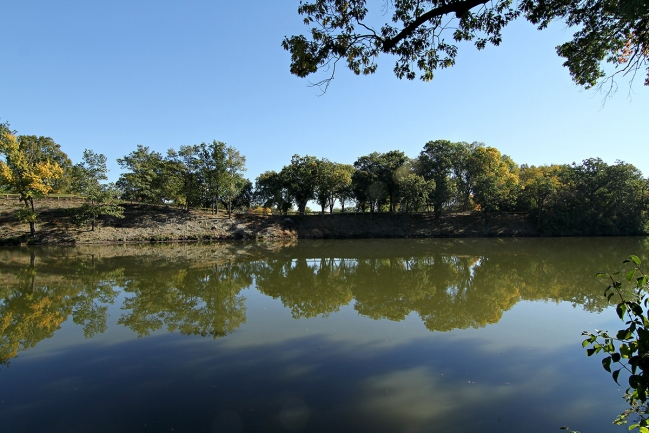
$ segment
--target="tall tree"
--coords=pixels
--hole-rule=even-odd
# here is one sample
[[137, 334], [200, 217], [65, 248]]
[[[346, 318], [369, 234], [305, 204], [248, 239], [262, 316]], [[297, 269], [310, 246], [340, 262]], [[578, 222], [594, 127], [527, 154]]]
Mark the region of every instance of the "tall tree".
[[200, 145], [204, 176], [206, 187], [208, 202], [213, 209], [214, 213], [218, 215], [219, 209], [219, 201], [223, 196], [225, 192], [227, 175], [226, 171], [227, 151], [227, 146], [224, 142], [213, 140], [211, 144], [201, 143]]
[[318, 159], [310, 155], [300, 156], [296, 154], [291, 158], [291, 163], [283, 168], [280, 174], [284, 182], [289, 195], [293, 198], [301, 215], [305, 213], [308, 201], [314, 199], [317, 182], [318, 168]]
[[121, 174], [117, 182], [117, 186], [122, 193], [122, 198], [128, 200], [139, 201], [147, 203], [163, 203], [165, 199], [170, 199], [174, 194], [168, 190], [169, 184], [167, 181], [169, 176], [168, 167], [162, 155], [158, 152], [150, 150], [148, 146], [137, 145], [137, 149], [122, 158], [118, 158], [117, 161], [121, 168], [129, 171]]
[[335, 170], [336, 184], [334, 198], [338, 200], [341, 206], [341, 212], [345, 213], [345, 204], [351, 201], [353, 196], [352, 185], [352, 177], [356, 169], [355, 169], [353, 165], [345, 164], [336, 164]]
[[443, 207], [453, 200], [456, 190], [455, 182], [453, 178], [453, 165], [454, 159], [459, 153], [459, 147], [463, 145], [459, 143], [452, 143], [447, 140], [430, 141], [424, 146], [424, 150], [420, 153], [419, 160], [421, 172], [425, 180], [433, 180], [435, 187], [428, 198], [433, 207], [434, 214], [436, 219], [440, 217]]
[[399, 183], [397, 177], [398, 170], [402, 168], [408, 159], [403, 152], [395, 150], [384, 153], [374, 152], [368, 155], [358, 158], [353, 166], [359, 171], [365, 172], [367, 174], [356, 176], [357, 182], [362, 182], [365, 186], [365, 194], [371, 194], [375, 203], [383, 197], [387, 198], [390, 212], [395, 211], [398, 200]]
[[167, 179], [167, 183], [177, 181], [177, 188], [171, 188], [178, 191], [179, 195], [177, 202], [184, 205], [189, 212], [190, 206], [200, 205], [204, 195], [205, 189], [205, 182], [201, 149], [199, 145], [180, 146], [179, 152], [172, 149], [168, 150], [165, 162], [168, 168], [167, 172], [171, 174]]
[[107, 158], [102, 154], [97, 154], [91, 150], [85, 149], [82, 161], [74, 166], [71, 171], [72, 184], [75, 191], [81, 194], [85, 199], [84, 204], [75, 210], [75, 218], [79, 224], [91, 223], [91, 231], [94, 231], [96, 224], [96, 219], [102, 215], [108, 215], [120, 218], [124, 217], [123, 209], [116, 199], [116, 189], [113, 184], [106, 184], [101, 182], [108, 180], [107, 175], [108, 170], [106, 166]]
[[29, 223], [30, 233], [34, 237], [35, 231], [36, 213], [34, 207], [34, 198], [54, 192], [57, 180], [63, 176], [63, 168], [55, 161], [65, 156], [58, 145], [51, 139], [41, 137], [35, 140], [30, 136], [23, 140], [21, 135], [17, 138], [7, 123], [0, 124], [0, 173], [0, 180], [7, 185], [12, 192], [19, 194], [24, 206], [23, 210], [19, 211], [19, 218], [23, 221]]
[[232, 201], [241, 191], [246, 184], [247, 179], [242, 176], [246, 169], [245, 165], [246, 159], [235, 147], [227, 147], [226, 151], [224, 191], [228, 206], [228, 218], [231, 218], [232, 212]]
[[316, 201], [321, 207], [322, 214], [324, 214], [326, 206], [329, 206], [330, 213], [332, 212], [335, 198], [336, 189], [339, 183], [337, 177], [336, 164], [323, 157], [317, 164], [317, 173], [315, 189], [315, 197]]
[[[562, 22], [576, 29], [571, 40], [558, 46], [557, 53], [563, 57], [575, 83], [587, 88], [596, 85], [605, 75], [602, 63], [611, 63], [615, 68], [613, 75], [630, 73], [631, 78], [649, 64], [649, 8], [646, 0], [525, 0], [515, 3], [509, 0], [433, 0], [388, 2], [386, 8], [393, 13], [383, 15], [390, 18], [382, 23], [371, 15], [365, 0], [314, 0], [300, 2], [298, 13], [304, 16], [304, 23], [310, 27], [310, 36], [301, 35], [285, 38], [282, 44], [291, 54], [290, 72], [303, 78], [323, 68], [331, 73], [317, 84], [328, 85], [339, 61], [346, 62], [348, 68], [357, 75], [373, 74], [377, 69], [376, 59], [382, 54], [396, 58], [394, 73], [398, 78], [432, 80], [436, 69], [454, 66], [460, 43], [471, 40], [480, 51], [488, 44], [499, 45], [502, 39], [502, 28], [521, 15], [542, 30], [554, 21]], [[645, 84], [649, 85], [649, 74]]]
[[289, 195], [281, 174], [274, 171], [267, 171], [257, 176], [255, 183], [255, 201], [267, 208], [276, 207], [279, 212], [285, 213], [292, 207], [292, 199]]
[[473, 152], [469, 161], [469, 169], [475, 180], [473, 188], [474, 199], [487, 218], [489, 212], [500, 210], [508, 210], [515, 200], [517, 191], [518, 179], [517, 166], [507, 155], [501, 155], [497, 149], [492, 147], [477, 147]]

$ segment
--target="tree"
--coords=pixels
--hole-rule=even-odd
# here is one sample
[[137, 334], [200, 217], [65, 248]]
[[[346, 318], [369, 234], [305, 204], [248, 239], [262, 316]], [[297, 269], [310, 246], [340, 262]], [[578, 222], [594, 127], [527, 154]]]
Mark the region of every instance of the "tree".
[[54, 186], [63, 174], [63, 168], [55, 161], [68, 157], [60, 150], [60, 146], [50, 138], [40, 137], [34, 140], [32, 136], [22, 136], [16, 137], [9, 128], [9, 124], [0, 124], [0, 158], [0, 180], [8, 186], [10, 190], [20, 195], [20, 199], [25, 207], [17, 214], [22, 221], [29, 223], [31, 237], [35, 235], [35, 229], [36, 215], [34, 207], [34, 198], [48, 194], [55, 190]]
[[635, 235], [647, 233], [645, 213], [647, 207], [646, 194], [649, 185], [642, 175], [633, 165], [618, 161], [612, 166], [597, 158], [591, 158], [570, 166], [565, 166], [559, 173], [559, 179], [562, 184], [552, 207], [545, 213], [548, 219], [544, 222], [552, 232], [564, 235], [578, 234], [585, 235]]
[[542, 228], [543, 215], [546, 207], [552, 196], [556, 194], [561, 184], [559, 178], [559, 174], [562, 168], [556, 165], [548, 166], [530, 167], [525, 165], [520, 167], [519, 176], [522, 190], [521, 194], [525, 201], [531, 201], [530, 205], [527, 209], [537, 211], [537, 228]]
[[246, 211], [251, 209], [253, 203], [254, 197], [254, 187], [252, 183], [249, 179], [243, 179], [243, 185], [237, 195], [233, 198], [232, 203], [232, 207], [235, 209], [241, 209]]
[[[618, 73], [633, 75], [649, 64], [649, 8], [646, 0], [594, 0], [587, 2], [576, 0], [524, 0], [515, 4], [508, 0], [444, 0], [398, 1], [386, 3], [392, 10], [391, 20], [378, 27], [364, 0], [315, 0], [301, 1], [297, 12], [304, 17], [304, 23], [310, 27], [310, 36], [299, 35], [285, 38], [281, 45], [291, 53], [291, 73], [303, 78], [322, 69], [329, 70], [331, 75], [316, 84], [328, 86], [340, 61], [346, 62], [346, 66], [357, 75], [373, 74], [377, 69], [376, 60], [381, 54], [396, 57], [394, 72], [398, 78], [432, 80], [436, 69], [454, 66], [460, 43], [471, 40], [479, 51], [488, 44], [499, 45], [502, 39], [502, 28], [521, 15], [541, 30], [554, 21], [560, 21], [577, 29], [571, 40], [557, 47], [557, 53], [566, 59], [564, 63], [576, 84], [590, 88], [605, 78], [603, 63], [612, 63]], [[649, 74], [645, 83], [649, 86]]]
[[486, 218], [488, 218], [488, 212], [500, 210], [510, 210], [507, 208], [514, 203], [516, 196], [516, 189], [518, 182], [517, 166], [511, 159], [505, 155], [501, 155], [497, 149], [492, 147], [477, 147], [472, 154], [470, 158], [469, 169], [473, 174], [475, 180], [473, 188], [474, 199], [484, 213]]
[[188, 212], [192, 205], [199, 205], [204, 197], [205, 183], [204, 177], [203, 162], [201, 153], [202, 149], [199, 145], [192, 145], [190, 146], [180, 146], [178, 153], [173, 149], [169, 149], [165, 161], [167, 165], [167, 172], [173, 175], [167, 179], [167, 183], [172, 183], [177, 180], [177, 187], [172, 189], [178, 191], [179, 196], [176, 202], [185, 206]]
[[382, 199], [387, 198], [390, 212], [395, 212], [398, 200], [398, 194], [399, 186], [397, 176], [397, 171], [402, 168], [408, 159], [403, 152], [394, 150], [384, 153], [373, 152], [369, 155], [360, 157], [353, 165], [357, 170], [365, 174], [356, 173], [356, 191], [359, 187], [364, 189], [364, 193], [374, 204], [369, 203], [372, 213]]
[[225, 167], [224, 194], [228, 204], [228, 217], [231, 218], [232, 204], [233, 199], [237, 196], [245, 185], [247, 180], [241, 174], [246, 171], [245, 163], [246, 159], [235, 147], [227, 147], [226, 154]]
[[335, 198], [340, 202], [341, 208], [341, 212], [345, 213], [345, 203], [351, 201], [353, 196], [352, 185], [352, 179], [355, 169], [353, 165], [345, 164], [336, 164], [335, 170], [336, 176]]
[[121, 174], [117, 182], [117, 186], [122, 193], [122, 198], [129, 200], [160, 204], [174, 196], [173, 192], [169, 191], [170, 183], [167, 181], [169, 177], [168, 166], [160, 152], [150, 151], [148, 146], [137, 145], [137, 149], [126, 156], [117, 160], [120, 167], [130, 171]]
[[434, 180], [427, 181], [421, 176], [414, 173], [410, 173], [400, 179], [400, 189], [402, 192], [402, 210], [407, 213], [412, 211], [416, 211], [423, 207], [427, 202], [432, 191], [434, 191]]
[[292, 200], [289, 196], [283, 180], [281, 174], [274, 171], [267, 171], [259, 175], [255, 182], [255, 201], [267, 208], [275, 206], [279, 212], [285, 213], [292, 207]]
[[315, 190], [315, 197], [316, 201], [321, 207], [322, 214], [324, 214], [326, 206], [329, 206], [330, 212], [332, 212], [335, 199], [335, 193], [339, 183], [337, 177], [336, 164], [325, 158], [318, 161], [317, 174]]
[[424, 146], [424, 150], [420, 153], [419, 160], [422, 176], [427, 180], [432, 180], [435, 186], [430, 195], [429, 199], [433, 206], [434, 215], [436, 219], [440, 217], [443, 207], [453, 199], [456, 191], [454, 179], [452, 178], [453, 168], [453, 158], [458, 154], [458, 147], [462, 145], [458, 143], [452, 143], [447, 140], [430, 141]]
[[314, 199], [317, 181], [318, 165], [318, 159], [310, 155], [300, 156], [296, 154], [291, 158], [291, 163], [283, 168], [280, 174], [289, 195], [295, 202], [301, 215], [305, 213], [308, 201]]
[[102, 154], [97, 154], [90, 150], [84, 150], [82, 162], [75, 165], [71, 171], [72, 175], [72, 184], [75, 190], [84, 196], [85, 200], [84, 204], [73, 212], [78, 224], [84, 224], [91, 221], [91, 231], [94, 231], [96, 224], [96, 219], [102, 215], [107, 215], [122, 218], [124, 217], [124, 211], [116, 199], [117, 191], [113, 184], [102, 184], [101, 181], [107, 180], [106, 156]]
[[208, 202], [213, 209], [214, 213], [218, 215], [219, 209], [219, 200], [224, 195], [226, 187], [226, 177], [227, 145], [223, 142], [214, 140], [209, 145], [204, 143], [200, 143], [203, 175], [206, 183], [205, 185]]

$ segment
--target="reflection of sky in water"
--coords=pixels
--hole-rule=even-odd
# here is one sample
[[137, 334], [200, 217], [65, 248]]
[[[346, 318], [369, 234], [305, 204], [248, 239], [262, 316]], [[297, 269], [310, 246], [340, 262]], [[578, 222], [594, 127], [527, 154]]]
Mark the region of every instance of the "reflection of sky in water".
[[[170, 334], [165, 327], [139, 339], [131, 329], [116, 323], [124, 313], [124, 299], [135, 295], [122, 292], [108, 308], [108, 331], [85, 340], [81, 327], [67, 320], [52, 338], [43, 339], [33, 348], [21, 351], [8, 368], [0, 370], [0, 420], [4, 431], [167, 431], [182, 432], [243, 431], [476, 432], [556, 431], [563, 424], [582, 431], [615, 431], [610, 421], [625, 408], [621, 394], [596, 358], [587, 358], [581, 346], [581, 330], [616, 329], [620, 325], [614, 312], [590, 313], [568, 302], [520, 301], [504, 311], [499, 321], [481, 327], [430, 332], [415, 310], [399, 321], [375, 320], [357, 312], [355, 299], [324, 317], [294, 319], [282, 298], [261, 294], [253, 284], [237, 293], [245, 298], [246, 320], [231, 334], [218, 338]], [[471, 278], [476, 278], [481, 260], [471, 262]], [[453, 298], [463, 295], [457, 286], [450, 286]], [[320, 269], [320, 260], [307, 261], [310, 268]], [[293, 269], [299, 264], [293, 259], [288, 266]]]
[[[158, 431], [225, 431], [333, 431], [553, 431], [565, 424], [596, 432], [623, 408], [621, 394], [612, 392], [613, 385], [597, 361], [586, 359], [579, 344], [581, 328], [615, 324], [610, 314], [592, 315], [566, 304], [522, 302], [504, 314], [500, 322], [483, 328], [430, 333], [414, 313], [401, 322], [377, 321], [358, 315], [350, 304], [328, 318], [294, 319], [280, 302], [249, 289], [242, 292], [247, 299], [247, 322], [226, 338], [217, 339], [181, 336], [160, 330], [150, 337], [138, 338], [123, 326], [110, 326], [108, 332], [86, 341], [78, 327], [67, 323], [54, 337], [19, 355], [0, 375], [3, 424], [18, 430], [22, 426], [36, 430], [47, 424], [51, 431], [144, 431], [144, 425]], [[111, 324], [115, 323], [120, 309], [111, 309]], [[57, 340], [68, 340], [57, 348]]]

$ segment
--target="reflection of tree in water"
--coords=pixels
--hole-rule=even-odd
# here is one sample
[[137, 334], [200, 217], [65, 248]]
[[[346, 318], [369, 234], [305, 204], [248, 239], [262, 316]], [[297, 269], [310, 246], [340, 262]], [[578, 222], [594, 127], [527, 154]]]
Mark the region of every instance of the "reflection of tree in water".
[[194, 269], [175, 269], [169, 272], [150, 272], [127, 279], [124, 286], [125, 292], [131, 296], [125, 299], [122, 310], [131, 310], [124, 313], [117, 323], [128, 327], [141, 336], [148, 335], [152, 332], [166, 326], [170, 332], [178, 331], [182, 334], [218, 337], [227, 335], [237, 329], [246, 319], [245, 297], [238, 294], [242, 289], [251, 285], [252, 279], [246, 265], [214, 266], [208, 268]]
[[259, 291], [274, 298], [280, 298], [283, 305], [291, 310], [293, 318], [308, 318], [320, 315], [325, 317], [332, 313], [337, 311], [352, 300], [352, 293], [346, 280], [348, 275], [352, 270], [348, 261], [341, 261], [330, 258], [322, 258], [309, 260], [303, 258], [294, 260], [269, 260], [257, 268], [255, 274], [256, 285]]
[[19, 351], [32, 347], [45, 338], [50, 338], [71, 313], [76, 324], [81, 324], [87, 338], [98, 332], [103, 332], [106, 328], [106, 307], [97, 305], [97, 302], [112, 302], [117, 293], [111, 288], [120, 271], [114, 271], [112, 275], [100, 274], [90, 265], [83, 262], [79, 263], [80, 273], [73, 281], [65, 277], [53, 278], [49, 276], [40, 277], [37, 271], [35, 251], [31, 250], [29, 265], [17, 271], [13, 283], [0, 288], [0, 364], [8, 364], [10, 359], [18, 355]]
[[[505, 243], [505, 249], [497, 243], [483, 243], [489, 247], [478, 251], [472, 246], [459, 252], [427, 250], [421, 253], [417, 250], [379, 252], [362, 258], [350, 257], [342, 250], [318, 258], [316, 253], [294, 255], [281, 251], [268, 253], [266, 258], [227, 264], [215, 261], [196, 262], [196, 257], [208, 257], [208, 253], [192, 250], [192, 256], [167, 259], [160, 253], [152, 263], [147, 256], [97, 258], [92, 254], [70, 257], [50, 250], [2, 251], [3, 267], [0, 271], [0, 364], [6, 364], [22, 350], [35, 346], [42, 339], [51, 337], [69, 317], [83, 328], [84, 336], [91, 337], [106, 330], [109, 304], [113, 304], [119, 291], [114, 287], [123, 287], [126, 297], [118, 323], [128, 327], [142, 337], [162, 328], [184, 334], [218, 337], [234, 332], [246, 319], [245, 299], [239, 292], [255, 283], [260, 292], [280, 300], [296, 318], [326, 317], [353, 301], [357, 313], [374, 319], [402, 320], [411, 313], [417, 314], [430, 331], [444, 331], [482, 326], [499, 321], [503, 314], [520, 300], [539, 300], [566, 301], [589, 311], [600, 311], [608, 305], [602, 294], [604, 287], [594, 280], [594, 272], [611, 269], [609, 257], [615, 257], [611, 249], [620, 250], [619, 244], [593, 251], [586, 255], [575, 254], [575, 248], [557, 248], [554, 240], [535, 250], [519, 243]], [[643, 243], [634, 250], [648, 250]]]

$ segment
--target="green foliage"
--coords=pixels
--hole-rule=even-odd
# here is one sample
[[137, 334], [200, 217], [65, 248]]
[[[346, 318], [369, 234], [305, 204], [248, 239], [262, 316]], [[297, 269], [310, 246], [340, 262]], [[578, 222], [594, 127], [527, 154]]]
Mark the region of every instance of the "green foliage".
[[649, 425], [648, 415], [649, 376], [649, 278], [641, 270], [641, 259], [632, 255], [623, 262], [631, 267], [624, 274], [624, 278], [634, 286], [627, 290], [617, 278], [620, 272], [613, 274], [602, 273], [597, 275], [608, 278], [610, 282], [604, 293], [607, 300], [617, 299], [616, 313], [626, 326], [614, 334], [599, 330], [593, 333], [584, 331], [586, 338], [581, 345], [586, 348], [588, 357], [601, 352], [606, 355], [602, 360], [603, 368], [612, 375], [613, 380], [620, 385], [620, 373], [628, 375], [628, 387], [624, 397], [629, 405], [629, 409], [619, 415], [615, 421], [616, 424], [624, 424], [633, 413], [638, 419], [638, 423], [630, 426], [630, 430], [639, 426], [640, 431], [648, 431]]
[[224, 197], [228, 204], [228, 214], [231, 219], [232, 207], [232, 203], [235, 197], [239, 195], [241, 191], [246, 185], [247, 179], [243, 178], [242, 174], [246, 169], [245, 165], [246, 159], [238, 150], [232, 147], [227, 147], [226, 151], [224, 185]]
[[430, 193], [429, 200], [433, 207], [434, 212], [436, 219], [440, 216], [443, 208], [451, 202], [454, 198], [457, 190], [453, 176], [453, 164], [459, 149], [463, 145], [460, 143], [453, 143], [447, 140], [436, 140], [434, 141], [429, 141], [425, 146], [419, 157], [420, 171], [425, 179], [433, 182], [434, 188]]
[[646, 233], [647, 181], [633, 165], [618, 161], [613, 165], [608, 165], [598, 158], [590, 158], [581, 163], [563, 167], [558, 173], [559, 184], [554, 202], [547, 209], [544, 215], [544, 227], [548, 233], [564, 235], [636, 235]]
[[409, 161], [403, 152], [395, 150], [384, 153], [374, 152], [368, 155], [358, 158], [354, 165], [356, 171], [352, 178], [352, 188], [356, 197], [357, 207], [363, 208], [369, 207], [371, 212], [379, 210], [384, 202], [389, 203], [389, 211], [395, 211], [397, 203], [400, 201], [399, 192], [399, 186], [397, 172]]
[[119, 218], [124, 218], [124, 211], [117, 198], [119, 192], [113, 184], [103, 184], [100, 182], [107, 179], [106, 157], [102, 154], [97, 154], [91, 150], [85, 149], [83, 155], [83, 160], [72, 168], [72, 184], [77, 192], [85, 197], [84, 205], [72, 210], [73, 219], [78, 226], [82, 226], [91, 223], [91, 231], [95, 229], [97, 218], [103, 215]]
[[35, 228], [36, 216], [34, 206], [34, 198], [49, 194], [61, 186], [64, 169], [68, 166], [69, 160], [56, 143], [50, 137], [20, 136], [16, 137], [15, 132], [10, 130], [9, 125], [5, 123], [0, 125], [0, 166], [0, 182], [4, 189], [18, 194], [25, 207], [25, 211], [20, 216], [22, 220], [29, 223], [31, 237], [35, 235]]
[[121, 192], [121, 197], [126, 200], [160, 204], [166, 199], [170, 199], [174, 194], [169, 189], [171, 185], [167, 181], [170, 167], [165, 162], [163, 157], [159, 152], [151, 151], [145, 146], [137, 145], [137, 149], [122, 158], [118, 158], [117, 161], [121, 168], [129, 171], [121, 174], [117, 182], [117, 186]]
[[[479, 51], [488, 44], [499, 45], [502, 40], [502, 31], [505, 26], [521, 15], [540, 29], [546, 28], [551, 22], [558, 21], [576, 29], [571, 40], [557, 47], [557, 53], [566, 59], [565, 63], [575, 83], [588, 88], [597, 84], [605, 75], [602, 63], [612, 64], [618, 73], [629, 74], [632, 80], [637, 71], [646, 67], [649, 60], [649, 10], [646, 0], [595, 0], [585, 3], [578, 0], [527, 0], [517, 3], [507, 0], [490, 1], [476, 0], [448, 1], [444, 0], [398, 1], [386, 3], [383, 19], [370, 12], [365, 0], [314, 0], [301, 2], [297, 12], [304, 17], [304, 24], [309, 26], [309, 36], [300, 35], [285, 38], [281, 45], [291, 53], [290, 72], [300, 77], [305, 77], [320, 70], [331, 71], [329, 76], [316, 84], [326, 87], [333, 77], [338, 62], [344, 62], [353, 73], [366, 75], [375, 73], [378, 66], [375, 60], [383, 54], [395, 58], [394, 73], [398, 78], [432, 80], [436, 70], [454, 66], [461, 43], [471, 41]], [[649, 75], [645, 83], [649, 85]]]
[[256, 178], [255, 187], [254, 199], [257, 204], [263, 205], [264, 208], [272, 208], [274, 205], [279, 212], [285, 213], [292, 208], [292, 200], [286, 188], [281, 174], [274, 171], [266, 171]]
[[290, 164], [282, 169], [280, 176], [288, 194], [296, 204], [300, 213], [305, 214], [307, 202], [315, 198], [315, 192], [318, 180], [318, 159], [310, 155], [300, 156], [296, 154], [292, 158]]

